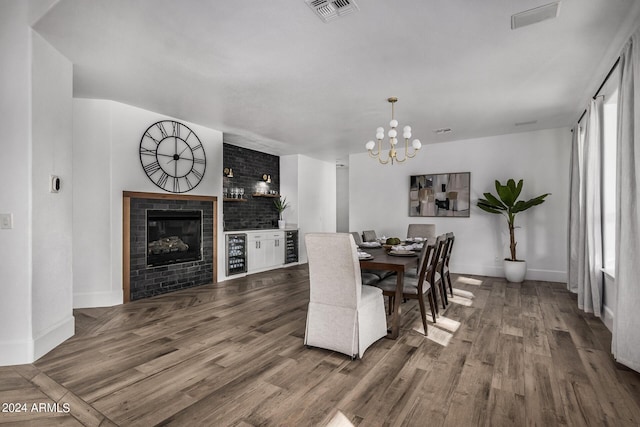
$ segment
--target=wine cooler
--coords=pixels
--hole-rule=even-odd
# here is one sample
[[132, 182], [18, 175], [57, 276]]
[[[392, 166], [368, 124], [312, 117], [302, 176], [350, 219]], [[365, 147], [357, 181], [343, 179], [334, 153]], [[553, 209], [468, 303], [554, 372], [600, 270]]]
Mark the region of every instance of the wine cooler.
[[285, 232], [285, 264], [291, 263], [298, 262], [298, 232], [299, 231], [295, 230]]
[[246, 234], [226, 234], [226, 256], [227, 260], [226, 267], [226, 275], [229, 276], [236, 274], [247, 273], [246, 246], [247, 237]]

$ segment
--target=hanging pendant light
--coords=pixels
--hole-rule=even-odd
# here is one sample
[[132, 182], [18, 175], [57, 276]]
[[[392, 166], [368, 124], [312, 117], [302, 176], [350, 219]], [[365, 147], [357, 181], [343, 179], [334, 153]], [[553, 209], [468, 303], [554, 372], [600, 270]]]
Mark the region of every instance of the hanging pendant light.
[[399, 100], [395, 97], [391, 97], [387, 101], [391, 103], [392, 111], [392, 119], [389, 124], [391, 129], [388, 131], [389, 143], [390, 148], [385, 159], [383, 159], [382, 152], [382, 142], [384, 138], [384, 127], [378, 127], [376, 131], [376, 139], [378, 142], [378, 149], [374, 152], [376, 144], [373, 140], [367, 142], [365, 146], [371, 157], [376, 158], [382, 164], [387, 164], [390, 160], [392, 164], [396, 161], [401, 163], [407, 160], [407, 158], [413, 158], [422, 145], [418, 139], [414, 139], [411, 143], [413, 150], [410, 154], [409, 149], [409, 139], [412, 137], [410, 125], [403, 128], [403, 137], [405, 141], [404, 157], [401, 160], [397, 155], [396, 146], [398, 142], [397, 135], [398, 133], [396, 129], [398, 125], [398, 121], [394, 118], [394, 104]]

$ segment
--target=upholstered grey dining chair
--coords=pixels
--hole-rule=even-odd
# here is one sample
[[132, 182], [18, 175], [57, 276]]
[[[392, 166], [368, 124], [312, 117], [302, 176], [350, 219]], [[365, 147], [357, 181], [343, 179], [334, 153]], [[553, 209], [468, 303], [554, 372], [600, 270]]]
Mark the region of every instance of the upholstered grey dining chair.
[[372, 242], [377, 240], [377, 236], [375, 230], [367, 230], [363, 231], [363, 240], [366, 242]]
[[436, 237], [435, 224], [409, 224], [407, 232], [407, 238], [413, 238], [418, 237], [425, 238]]
[[383, 295], [380, 289], [362, 284], [356, 246], [353, 237], [348, 233], [311, 233], [304, 236], [308, 259], [310, 286], [310, 298], [308, 309], [304, 345], [318, 347], [335, 351], [354, 357], [361, 357], [369, 346], [387, 334], [387, 329]]
[[353, 236], [355, 244], [357, 245], [361, 245], [363, 242], [361, 234], [357, 232], [351, 232], [349, 233]]

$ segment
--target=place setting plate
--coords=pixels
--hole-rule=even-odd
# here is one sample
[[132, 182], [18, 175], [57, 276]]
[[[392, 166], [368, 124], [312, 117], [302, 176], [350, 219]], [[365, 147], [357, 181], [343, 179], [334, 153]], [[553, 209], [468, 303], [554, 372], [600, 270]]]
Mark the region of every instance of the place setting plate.
[[392, 250], [388, 252], [389, 255], [396, 256], [403, 256], [408, 257], [415, 256], [419, 255], [415, 252], [410, 250]]

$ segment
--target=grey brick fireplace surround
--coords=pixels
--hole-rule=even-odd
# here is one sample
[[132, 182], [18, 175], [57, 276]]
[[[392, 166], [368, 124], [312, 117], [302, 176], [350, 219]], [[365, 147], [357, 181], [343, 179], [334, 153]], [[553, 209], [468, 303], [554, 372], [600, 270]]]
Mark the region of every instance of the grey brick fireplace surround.
[[[174, 200], [136, 197], [130, 199], [130, 256], [129, 277], [130, 297], [131, 301], [171, 292], [177, 290], [212, 283], [214, 279], [214, 202], [201, 200], [178, 199]], [[195, 261], [191, 261], [154, 267], [147, 267], [147, 243], [146, 239], [147, 225], [147, 210], [202, 210], [202, 259]]]

